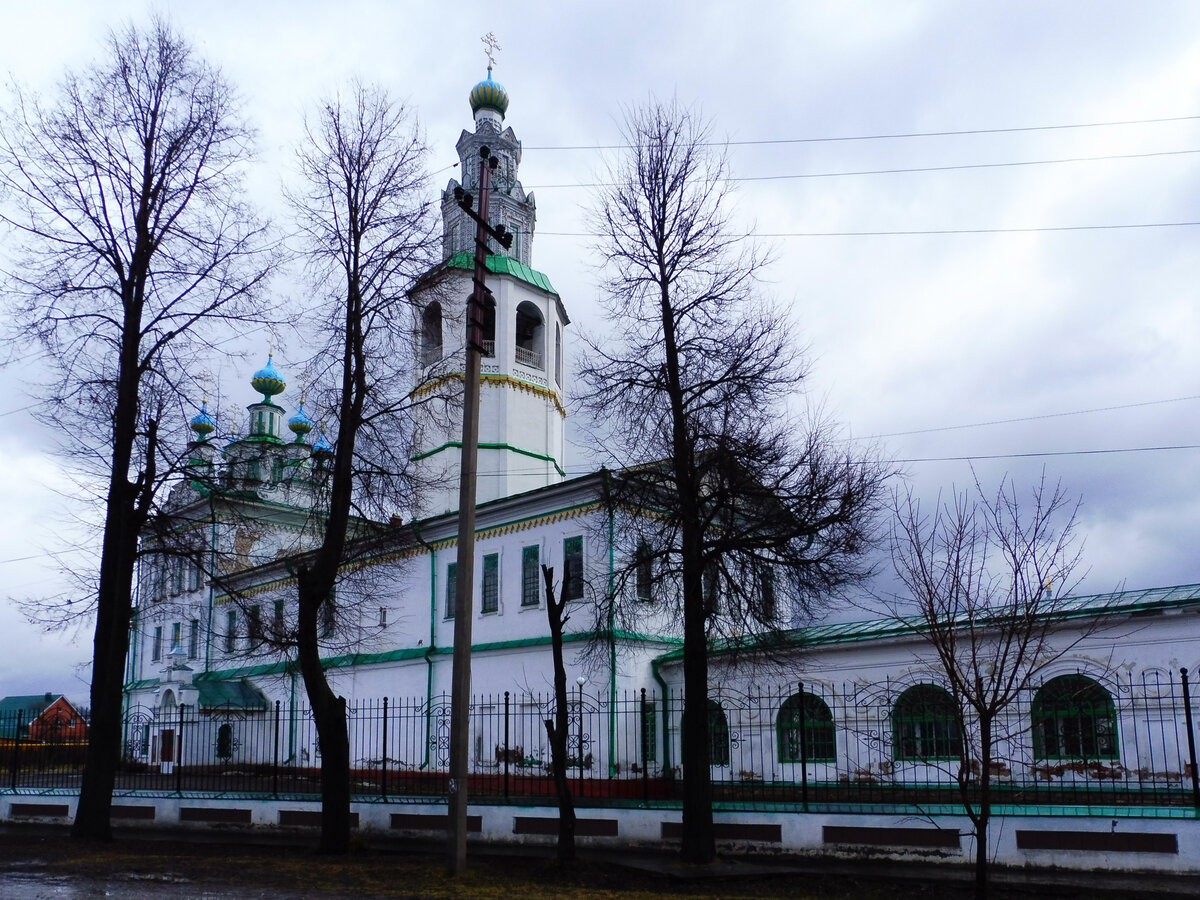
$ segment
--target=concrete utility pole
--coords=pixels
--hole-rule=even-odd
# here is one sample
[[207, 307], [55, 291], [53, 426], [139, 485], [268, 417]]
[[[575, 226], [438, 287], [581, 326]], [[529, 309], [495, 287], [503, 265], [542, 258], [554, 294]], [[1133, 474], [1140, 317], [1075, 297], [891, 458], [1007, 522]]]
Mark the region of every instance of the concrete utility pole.
[[447, 872], [452, 876], [463, 874], [466, 866], [466, 830], [469, 716], [473, 603], [473, 574], [481, 355], [483, 351], [483, 318], [485, 309], [494, 309], [495, 301], [485, 283], [487, 243], [490, 236], [508, 250], [513, 238], [502, 226], [490, 227], [488, 219], [491, 174], [498, 167], [498, 160], [486, 146], [480, 148], [479, 211], [472, 210], [472, 196], [461, 188], [455, 188], [455, 198], [461, 208], [477, 223], [472, 293], [468, 303], [461, 459], [451, 706], [450, 763]]

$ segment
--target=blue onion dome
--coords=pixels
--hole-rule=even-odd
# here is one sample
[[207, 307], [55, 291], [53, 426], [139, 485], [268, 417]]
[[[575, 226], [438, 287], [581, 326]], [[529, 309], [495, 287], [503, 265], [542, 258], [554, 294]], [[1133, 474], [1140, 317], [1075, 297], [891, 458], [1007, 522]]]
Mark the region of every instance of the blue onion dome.
[[207, 409], [207, 401], [206, 398], [202, 401], [202, 407], [198, 414], [190, 420], [190, 429], [195, 433], [197, 441], [205, 441], [216, 429], [216, 424], [214, 419], [210, 415]]
[[319, 436], [313, 447], [313, 455], [332, 456], [334, 453], [334, 447], [327, 441], [323, 426], [319, 432]]
[[484, 108], [495, 110], [502, 118], [507, 110], [509, 103], [509, 97], [503, 86], [492, 78], [492, 69], [489, 65], [487, 78], [475, 85], [469, 96], [472, 112], [475, 113]]
[[286, 383], [281, 374], [273, 365], [273, 354], [269, 354], [267, 364], [261, 369], [255, 372], [251, 380], [251, 386], [257, 391], [263, 394], [265, 402], [269, 403], [272, 396], [282, 393], [286, 387]]
[[302, 399], [296, 414], [289, 419], [287, 424], [289, 429], [295, 434], [297, 443], [303, 443], [305, 435], [312, 431], [314, 427], [314, 422], [306, 413], [304, 407], [304, 400]]

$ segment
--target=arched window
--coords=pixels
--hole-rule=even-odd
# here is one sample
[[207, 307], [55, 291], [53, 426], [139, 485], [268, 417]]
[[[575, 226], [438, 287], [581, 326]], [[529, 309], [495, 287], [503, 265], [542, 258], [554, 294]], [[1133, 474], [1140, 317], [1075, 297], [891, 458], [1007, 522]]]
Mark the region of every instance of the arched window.
[[836, 757], [835, 729], [831, 710], [822, 698], [806, 691], [802, 694], [795, 694], [786, 699], [781, 706], [777, 721], [779, 756], [780, 762], [793, 763], [800, 762], [804, 759], [811, 762], [833, 762]]
[[430, 365], [442, 358], [443, 354], [442, 321], [442, 309], [440, 303], [436, 300], [429, 303], [422, 312], [421, 335], [421, 365], [426, 366]]
[[482, 337], [483, 349], [482, 356], [489, 358], [495, 358], [496, 315], [494, 302], [484, 303], [482, 327]]
[[528, 301], [524, 301], [517, 307], [516, 326], [515, 358], [517, 363], [531, 368], [544, 369], [544, 332], [542, 315], [536, 305]]
[[231, 758], [233, 754], [233, 732], [231, 724], [225, 723], [219, 727], [217, 735], [216, 755], [218, 759], [227, 760]]
[[954, 699], [945, 689], [932, 685], [917, 685], [904, 692], [897, 701], [893, 710], [893, 732], [895, 756], [900, 760], [922, 760], [956, 758], [961, 754], [962, 744], [957, 722], [957, 713]]
[[1118, 757], [1116, 715], [1114, 703], [1108, 691], [1096, 681], [1084, 675], [1076, 674], [1056, 677], [1045, 683], [1037, 692], [1032, 703], [1033, 740], [1035, 758], [1040, 759], [1114, 759]]
[[[728, 766], [730, 762], [730, 737], [728, 721], [721, 704], [717, 701], [709, 698], [707, 702], [708, 736], [708, 754], [710, 766]], [[686, 733], [686, 713], [681, 724]]]
[[555, 383], [561, 388], [563, 379], [563, 351], [562, 330], [560, 325], [556, 324], [555, 333]]

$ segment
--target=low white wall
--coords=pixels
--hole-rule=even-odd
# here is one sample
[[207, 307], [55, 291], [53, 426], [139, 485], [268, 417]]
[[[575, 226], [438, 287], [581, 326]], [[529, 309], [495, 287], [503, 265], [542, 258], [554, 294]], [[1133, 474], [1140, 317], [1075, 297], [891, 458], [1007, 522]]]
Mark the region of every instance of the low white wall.
[[[991, 855], [998, 864], [1013, 866], [1053, 866], [1085, 870], [1151, 871], [1200, 874], [1200, 816], [1180, 810], [1187, 817], [1014, 815], [994, 818], [990, 830]], [[948, 863], [970, 862], [975, 854], [967, 817], [829, 813], [717, 812], [718, 846], [722, 852], [857, 858], [918, 859]], [[248, 829], [309, 834], [320, 822], [320, 802], [307, 801], [125, 796], [114, 799], [114, 827], [243, 832]], [[585, 808], [578, 810], [580, 846], [667, 848], [677, 845], [679, 809], [635, 808]], [[551, 846], [556, 841], [557, 815], [555, 808], [511, 805], [470, 805], [469, 840]], [[353, 803], [357, 830], [374, 838], [432, 837], [442, 829], [446, 807], [439, 803]], [[5, 822], [69, 823], [75, 814], [77, 797], [9, 793], [0, 797], [0, 816]]]

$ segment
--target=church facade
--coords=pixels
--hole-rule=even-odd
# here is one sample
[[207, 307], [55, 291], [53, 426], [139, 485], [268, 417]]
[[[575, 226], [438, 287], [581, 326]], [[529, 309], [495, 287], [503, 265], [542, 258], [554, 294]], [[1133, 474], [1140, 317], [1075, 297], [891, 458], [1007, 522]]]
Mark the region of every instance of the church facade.
[[[522, 144], [504, 121], [509, 97], [489, 74], [470, 94], [475, 126], [457, 140], [463, 183], [450, 182], [442, 197], [444, 261], [414, 292], [414, 396], [453, 392], [463, 379], [465, 299], [470, 289], [474, 226], [453, 201], [455, 187], [475, 191], [478, 150], [485, 145], [498, 157], [492, 220], [518, 236], [511, 248], [489, 247], [487, 284], [498, 302], [484, 330], [471, 689], [484, 706], [505, 694], [537, 724], [553, 685], [542, 564], [572, 576], [559, 584], [568, 601], [567, 676], [580, 706], [598, 710], [592, 765], [605, 773], [672, 773], [679, 758], [679, 709], [681, 628], [671, 603], [631, 580], [620, 602], [639, 607], [637, 630], [620, 630], [600, 616], [636, 551], [602, 498], [608, 472], [566, 478], [565, 422], [569, 400], [566, 359], [570, 319], [548, 276], [531, 267], [537, 204], [518, 179]], [[250, 381], [263, 398], [249, 406], [246, 431], [218, 447], [216, 424], [204, 406], [191, 423], [188, 475], [167, 504], [175, 550], [160, 535], [147, 537], [127, 671], [128, 759], [161, 767], [230, 759], [236, 746], [267, 748], [248, 735], [271, 727], [277, 705], [294, 716], [305, 695], [295, 663], [267, 640], [292, 620], [295, 589], [287, 561], [318, 542], [322, 484], [334, 451], [301, 403], [291, 417], [281, 403], [287, 380], [271, 359]], [[936, 691], [945, 692], [921, 637], [903, 623], [880, 621], [811, 626], [787, 632], [786, 648], [763, 666], [732, 665], [718, 653], [712, 667], [713, 766], [720, 778], [793, 782], [802, 777], [830, 783], [857, 778], [871, 784], [952, 755]], [[329, 680], [349, 707], [395, 697], [423, 708], [429, 722], [418, 756], [428, 762], [449, 693], [456, 585], [458, 425], [429, 421], [415, 458], [434, 487], [412, 521], [400, 522], [349, 567], [321, 635]], [[1133, 773], [1147, 753], [1154, 761], [1146, 778], [1177, 782], [1186, 768], [1179, 745], [1157, 737], [1148, 713], [1121, 706], [1129, 684], [1170, 683], [1175, 671], [1200, 667], [1200, 585], [1075, 599], [1054, 632], [1063, 653], [1045, 677], [1090, 698], [1085, 714], [1052, 692], [1031, 700], [1012, 730], [1010, 756], [1027, 760], [1031, 773], [1049, 753], [1058, 763], [1102, 759]], [[301, 766], [316, 758], [315, 736], [292, 725], [274, 761]], [[473, 766], [491, 768], [511, 744], [481, 730], [471, 743]], [[522, 758], [546, 760], [545, 738], [536, 724], [518, 737]], [[630, 695], [642, 699], [633, 726], [615, 713]], [[185, 709], [195, 724], [186, 750], [179, 733]], [[369, 750], [354, 762], [365, 767], [377, 751]]]

